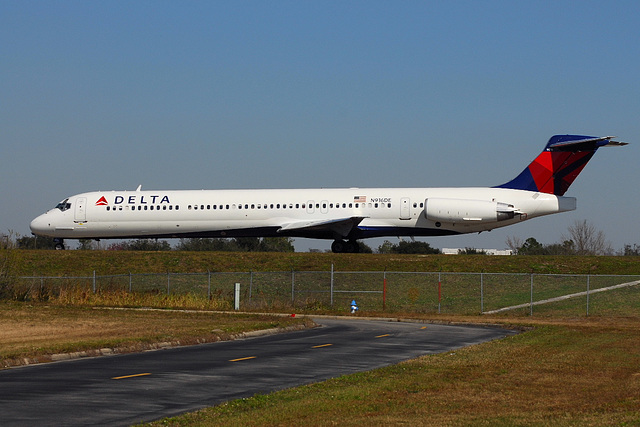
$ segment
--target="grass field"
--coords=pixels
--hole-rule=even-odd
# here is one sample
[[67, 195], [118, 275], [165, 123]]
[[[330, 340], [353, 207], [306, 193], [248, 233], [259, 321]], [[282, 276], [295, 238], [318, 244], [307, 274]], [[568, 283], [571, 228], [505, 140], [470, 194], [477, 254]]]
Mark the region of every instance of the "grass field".
[[132, 352], [152, 348], [159, 343], [166, 345], [181, 345], [224, 340], [243, 332], [275, 328], [302, 327], [314, 324], [310, 319], [260, 315], [231, 315], [211, 313], [158, 310], [111, 310], [65, 304], [35, 304], [7, 302], [0, 304], [0, 367], [24, 364], [26, 358], [29, 363], [50, 361], [52, 354], [90, 352], [106, 348], [116, 352]]
[[521, 326], [535, 327], [528, 332], [502, 340], [469, 347], [444, 354], [431, 355], [397, 365], [368, 372], [350, 375], [319, 383], [231, 402], [212, 408], [150, 424], [156, 426], [238, 426], [309, 425], [320, 426], [343, 425], [352, 426], [413, 425], [460, 426], [476, 425], [497, 426], [575, 426], [640, 425], [640, 321], [636, 319], [574, 319], [520, 322]]
[[[489, 322], [524, 328], [526, 332], [516, 336], [439, 355], [432, 355], [386, 368], [229, 403], [173, 419], [160, 421], [154, 425], [218, 425], [222, 426], [329, 425], [640, 425], [640, 290], [638, 286], [592, 296], [592, 316], [585, 317], [585, 300], [580, 298], [535, 308], [533, 317], [527, 309], [489, 317], [479, 315], [476, 299], [460, 304], [475, 285], [466, 284], [464, 274], [442, 280], [449, 290], [440, 315], [433, 312], [433, 295], [429, 296], [409, 280], [396, 300], [402, 302], [393, 315], [445, 322]], [[80, 292], [53, 299], [46, 304], [6, 302], [0, 306], [0, 355], [2, 359], [45, 358], [52, 353], [84, 351], [109, 346], [129, 351], [161, 341], [185, 343], [219, 339], [238, 331], [287, 326], [301, 319], [254, 316], [233, 316], [163, 311], [117, 311], [91, 309], [97, 305], [178, 307], [210, 309], [218, 307], [219, 300], [153, 294], [102, 293]], [[403, 256], [308, 254], [143, 253], [14, 251], [4, 254], [10, 268], [0, 278], [10, 278], [12, 274], [70, 275], [74, 274], [144, 272], [260, 271], [325, 270], [333, 263], [341, 271], [473, 272], [512, 273], [592, 274], [592, 289], [609, 285], [607, 274], [640, 275], [639, 257], [505, 257], [473, 256]], [[486, 287], [495, 291], [485, 300], [486, 309], [529, 300], [529, 275], [518, 281], [497, 274], [487, 278]], [[540, 298], [576, 291], [576, 285], [553, 275], [536, 284]], [[365, 314], [386, 314], [378, 310], [371, 310]], [[310, 312], [323, 312], [315, 306]], [[428, 311], [418, 309], [430, 304]]]
[[489, 256], [475, 255], [463, 256], [441, 255], [394, 255], [310, 253], [245, 253], [223, 252], [181, 252], [177, 251], [157, 252], [127, 251], [84, 251], [0, 250], [0, 267], [4, 267], [3, 273], [7, 275], [91, 275], [95, 271], [98, 275], [138, 273], [197, 272], [297, 271], [329, 271], [333, 263], [335, 271], [395, 271], [418, 272], [477, 272], [510, 273], [599, 274], [640, 275], [640, 257], [569, 256]]

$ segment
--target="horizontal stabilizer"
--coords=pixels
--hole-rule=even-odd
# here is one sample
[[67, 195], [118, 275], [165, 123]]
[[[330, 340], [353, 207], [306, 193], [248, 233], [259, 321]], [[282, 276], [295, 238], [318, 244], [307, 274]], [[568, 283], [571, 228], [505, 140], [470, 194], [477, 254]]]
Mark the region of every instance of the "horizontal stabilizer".
[[575, 151], [594, 150], [600, 147], [607, 146], [623, 146], [629, 144], [624, 142], [613, 141], [614, 136], [608, 136], [606, 137], [586, 137], [582, 139], [554, 142], [553, 141], [553, 137], [546, 148], [552, 151]]

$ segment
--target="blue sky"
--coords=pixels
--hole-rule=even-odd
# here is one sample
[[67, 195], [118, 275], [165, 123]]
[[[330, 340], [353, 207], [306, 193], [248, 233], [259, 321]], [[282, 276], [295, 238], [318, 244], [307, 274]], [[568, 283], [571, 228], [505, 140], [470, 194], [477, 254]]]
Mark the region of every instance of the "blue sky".
[[[134, 189], [141, 183], [144, 189], [490, 186], [511, 180], [536, 156], [552, 134], [615, 135], [630, 146], [600, 150], [566, 195], [578, 197], [578, 210], [476, 235], [427, 239], [435, 247], [504, 248], [507, 235], [554, 244], [574, 221], [585, 219], [603, 231], [615, 250], [640, 241], [638, 222], [638, 162], [640, 102], [640, 2], [551, 1], [527, 2], [501, 1], [275, 1], [4, 1], [0, 2], [0, 192], [0, 231], [27, 235], [30, 220], [69, 195], [92, 190]], [[327, 249], [331, 242], [298, 240], [297, 247]]]

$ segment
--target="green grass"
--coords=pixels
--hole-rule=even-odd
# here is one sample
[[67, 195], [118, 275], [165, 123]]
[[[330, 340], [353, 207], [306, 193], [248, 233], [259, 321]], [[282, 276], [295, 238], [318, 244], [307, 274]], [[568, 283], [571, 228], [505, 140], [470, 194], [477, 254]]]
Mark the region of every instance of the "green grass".
[[506, 425], [576, 426], [589, 425], [637, 425], [640, 421], [640, 334], [637, 318], [618, 321], [599, 319], [586, 322], [560, 321], [550, 323], [526, 321], [526, 326], [536, 326], [534, 330], [502, 340], [474, 346], [442, 354], [426, 356], [401, 364], [368, 372], [349, 375], [319, 383], [234, 401], [212, 408], [157, 422], [150, 425], [186, 426], [359, 425]]
[[[588, 279], [592, 290], [640, 278], [640, 259], [636, 257], [564, 257], [490, 256], [307, 254], [246, 253], [242, 254], [186, 252], [48, 251], [13, 251], [13, 271], [25, 270], [25, 263], [30, 265], [35, 275], [57, 276], [63, 274], [87, 278], [14, 279], [12, 284], [4, 288], [4, 298], [27, 301], [54, 301], [71, 304], [163, 307], [209, 309], [229, 309], [233, 307], [234, 283], [242, 284], [241, 305], [243, 310], [263, 311], [276, 310], [312, 313], [346, 313], [352, 299], [357, 299], [361, 313], [426, 314], [431, 313], [469, 315], [530, 302], [533, 270], [533, 301], [586, 291]], [[591, 296], [588, 314], [633, 315], [639, 305], [637, 293], [619, 290]], [[571, 300], [533, 308], [536, 314], [585, 315], [587, 311], [586, 296]], [[335, 262], [333, 304], [330, 297], [331, 262]], [[282, 264], [291, 264], [308, 270], [282, 269]], [[509, 315], [530, 315], [527, 307]], [[56, 261], [67, 266], [61, 270], [50, 265]], [[179, 258], [171, 271], [166, 270], [166, 265]], [[384, 302], [382, 292], [385, 275], [387, 293]], [[94, 270], [98, 276], [94, 285], [92, 278]], [[393, 264], [398, 270], [384, 269]], [[624, 273], [636, 276], [610, 276]]]
[[441, 255], [402, 255], [303, 253], [254, 253], [194, 252], [86, 251], [0, 250], [0, 258], [11, 256], [10, 275], [92, 275], [95, 270], [97, 275], [139, 273], [193, 272], [208, 272], [289, 271], [330, 271], [332, 263], [336, 271], [380, 271], [441, 272], [548, 273], [639, 275], [640, 271], [640, 257], [523, 256], [463, 256]]

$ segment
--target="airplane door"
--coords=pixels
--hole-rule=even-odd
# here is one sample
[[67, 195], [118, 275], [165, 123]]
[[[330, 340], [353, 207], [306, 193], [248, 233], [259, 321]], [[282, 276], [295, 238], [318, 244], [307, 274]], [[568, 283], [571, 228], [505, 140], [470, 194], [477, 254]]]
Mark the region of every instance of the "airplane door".
[[410, 198], [401, 198], [400, 207], [400, 219], [403, 220], [407, 220], [411, 219], [410, 204]]
[[86, 221], [86, 200], [88, 200], [84, 197], [80, 197], [76, 199], [75, 205], [75, 222], [82, 222]]

